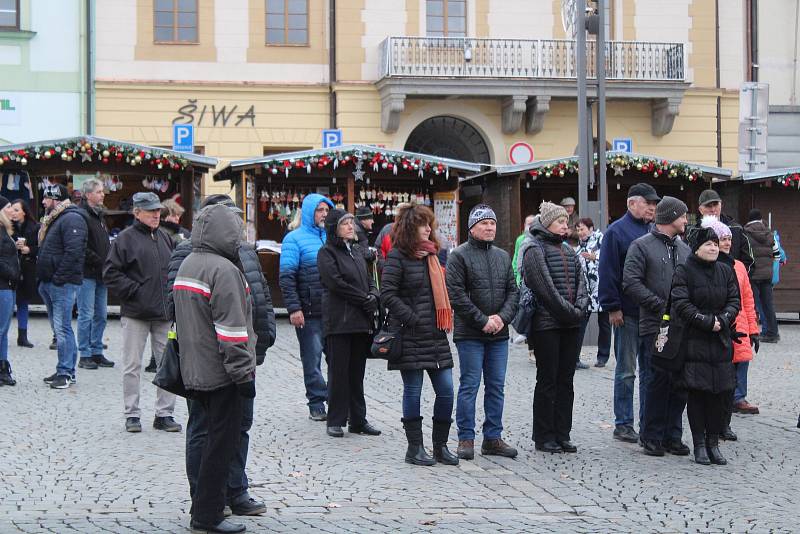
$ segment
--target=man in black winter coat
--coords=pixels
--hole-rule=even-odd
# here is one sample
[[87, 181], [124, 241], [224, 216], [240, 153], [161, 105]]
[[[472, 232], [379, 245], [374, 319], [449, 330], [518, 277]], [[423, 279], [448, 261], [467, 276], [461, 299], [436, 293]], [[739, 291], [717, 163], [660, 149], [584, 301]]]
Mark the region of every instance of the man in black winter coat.
[[56, 373], [44, 379], [53, 389], [67, 389], [75, 380], [75, 368], [77, 361], [77, 347], [74, 332], [71, 325], [73, 307], [83, 278], [83, 269], [87, 238], [87, 229], [86, 224], [77, 207], [71, 204], [66, 186], [59, 184], [46, 187], [44, 194], [52, 209], [44, 219], [39, 235], [40, 248], [37, 263], [37, 278], [39, 282], [39, 292], [50, 315], [57, 342], [58, 362]]
[[474, 459], [475, 405], [482, 374], [485, 388], [484, 403], [485, 417], [481, 454], [515, 457], [518, 451], [505, 443], [501, 437], [504, 400], [504, 386], [508, 357], [508, 325], [516, 314], [518, 291], [509, 253], [492, 245], [496, 235], [497, 217], [489, 205], [479, 204], [471, 210], [468, 221], [469, 240], [452, 251], [449, 258], [447, 272], [447, 289], [455, 315], [454, 340], [458, 350], [461, 372], [456, 415], [459, 436], [458, 457], [464, 459]]
[[107, 317], [107, 288], [103, 282], [102, 275], [103, 266], [110, 247], [109, 237], [103, 218], [104, 183], [95, 178], [90, 178], [84, 182], [82, 187], [83, 199], [80, 205], [81, 212], [87, 225], [88, 235], [84, 267], [84, 278], [77, 295], [78, 317], [78, 335], [79, 367], [87, 369], [96, 369], [100, 367], [114, 367], [114, 362], [107, 359], [103, 353], [103, 338]]
[[[121, 232], [112, 245], [104, 266], [103, 277], [105, 283], [120, 299], [123, 352], [123, 389], [126, 430], [130, 432], [141, 432], [139, 404], [143, 353], [149, 335], [152, 353], [159, 359], [163, 354], [171, 322], [167, 319], [166, 300], [162, 290], [167, 280], [167, 268], [173, 247], [172, 242], [165, 232], [159, 229], [161, 204], [157, 194], [150, 192], [134, 193], [133, 202], [134, 224]], [[181, 426], [173, 419], [175, 395], [157, 387], [153, 428], [170, 432], [180, 432]]]
[[[269, 288], [261, 270], [256, 251], [251, 245], [243, 242], [238, 251], [242, 270], [248, 283], [253, 304], [253, 325], [257, 337], [256, 346], [256, 362], [259, 366], [264, 362], [267, 349], [273, 345], [276, 337], [275, 316]], [[252, 498], [248, 491], [248, 478], [245, 471], [249, 445], [249, 431], [253, 423], [254, 411], [254, 399], [242, 398], [243, 412], [239, 449], [230, 465], [226, 497], [233, 514], [238, 515], [258, 515], [266, 512], [266, 505]], [[202, 404], [189, 400], [189, 419], [187, 425], [186, 453], [187, 475], [191, 486], [190, 490], [193, 495], [199, 472], [201, 455], [208, 436], [207, 415]], [[192, 240], [184, 240], [176, 247], [170, 259], [165, 298], [167, 303], [167, 317], [174, 319], [173, 285], [179, 268], [192, 251]], [[222, 204], [238, 214], [242, 212], [228, 195], [216, 194], [206, 198], [201, 205], [201, 209], [209, 205]]]
[[712, 215], [728, 226], [732, 232], [732, 245], [730, 254], [733, 259], [737, 259], [743, 262], [749, 273], [754, 263], [753, 254], [750, 241], [741, 224], [723, 212], [723, 205], [722, 200], [718, 193], [712, 189], [708, 189], [701, 192], [699, 199], [699, 209], [700, 217], [696, 224], [688, 233], [701, 229], [702, 217], [708, 215]]
[[374, 216], [372, 211], [367, 207], [360, 207], [356, 209], [355, 218], [356, 241], [360, 248], [365, 259], [369, 263], [374, 263], [377, 258], [376, 250], [370, 246], [370, 238], [374, 223]]

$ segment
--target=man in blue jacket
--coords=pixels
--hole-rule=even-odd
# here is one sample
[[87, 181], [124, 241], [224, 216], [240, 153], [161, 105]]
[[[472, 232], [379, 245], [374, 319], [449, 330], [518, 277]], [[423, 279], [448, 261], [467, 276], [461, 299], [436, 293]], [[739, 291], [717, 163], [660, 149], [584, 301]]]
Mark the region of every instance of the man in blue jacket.
[[322, 341], [322, 297], [323, 289], [317, 266], [317, 253], [327, 240], [323, 222], [334, 203], [320, 194], [310, 194], [303, 200], [300, 227], [288, 233], [283, 240], [281, 250], [279, 283], [282, 291], [285, 305], [290, 316], [290, 322], [295, 327], [300, 349], [300, 354], [304, 372], [304, 379], [311, 419], [317, 421], [325, 421], [327, 417], [325, 406], [327, 399], [327, 386], [321, 371]]
[[59, 183], [45, 188], [44, 197], [53, 201], [54, 208], [44, 219], [39, 234], [40, 247], [37, 262], [37, 278], [39, 282], [39, 292], [51, 316], [57, 340], [58, 363], [56, 373], [43, 379], [54, 389], [67, 389], [75, 380], [75, 370], [77, 359], [77, 346], [74, 332], [71, 325], [72, 313], [78, 291], [82, 283], [87, 242], [87, 224], [77, 208], [70, 202], [67, 188]]
[[614, 349], [616, 361], [614, 388], [615, 439], [633, 443], [638, 442], [639, 436], [633, 428], [633, 396], [637, 362], [639, 360], [639, 405], [640, 426], [645, 407], [644, 402], [649, 366], [640, 361], [643, 356], [639, 336], [639, 306], [623, 293], [623, 272], [628, 249], [633, 241], [647, 234], [655, 215], [656, 205], [660, 199], [653, 187], [645, 183], [639, 183], [630, 187], [627, 198], [627, 211], [624, 216], [610, 225], [604, 235], [600, 253], [598, 295], [601, 308], [609, 312], [609, 319], [614, 331]]

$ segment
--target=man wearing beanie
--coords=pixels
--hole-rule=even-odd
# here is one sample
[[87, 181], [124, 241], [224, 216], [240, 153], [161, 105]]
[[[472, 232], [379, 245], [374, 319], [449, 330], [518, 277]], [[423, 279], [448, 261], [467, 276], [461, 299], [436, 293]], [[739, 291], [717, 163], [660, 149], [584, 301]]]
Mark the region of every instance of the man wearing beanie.
[[365, 260], [369, 263], [373, 263], [376, 259], [376, 251], [370, 247], [370, 241], [369, 236], [371, 235], [374, 223], [374, 216], [372, 210], [365, 205], [356, 209], [355, 216], [355, 221], [356, 241], [362, 250]]
[[[614, 389], [615, 439], [635, 443], [639, 438], [633, 427], [633, 394], [638, 354], [641, 363], [638, 323], [640, 307], [623, 292], [623, 270], [629, 246], [636, 239], [648, 233], [659, 198], [654, 188], [647, 183], [638, 183], [629, 188], [627, 202], [627, 211], [624, 216], [610, 225], [604, 235], [598, 269], [599, 282], [598, 295], [601, 307], [609, 313], [609, 319], [614, 330], [614, 351], [616, 360]], [[642, 414], [644, 386], [647, 377], [646, 372], [640, 372], [640, 427]]]
[[762, 220], [761, 212], [757, 209], [752, 209], [748, 216], [748, 222], [744, 227], [744, 233], [749, 241], [752, 253], [753, 264], [749, 271], [749, 276], [757, 308], [765, 330], [760, 340], [766, 343], [776, 343], [780, 340], [773, 301], [772, 275], [774, 262], [780, 260], [780, 250], [776, 245], [773, 232]]
[[448, 261], [446, 283], [451, 304], [455, 313], [454, 339], [458, 352], [461, 371], [456, 413], [459, 440], [458, 457], [468, 460], [474, 459], [475, 419], [475, 404], [482, 374], [484, 381], [484, 414], [482, 454], [515, 457], [518, 451], [505, 443], [501, 438], [504, 401], [504, 387], [508, 356], [509, 324], [516, 315], [518, 290], [509, 254], [493, 245], [496, 233], [497, 219], [494, 211], [488, 205], [480, 204], [471, 209], [468, 220], [469, 240], [453, 250]]
[[686, 404], [686, 391], [673, 388], [678, 375], [652, 365], [652, 355], [655, 341], [670, 293], [673, 275], [677, 266], [684, 263], [691, 253], [690, 249], [678, 236], [684, 232], [687, 222], [686, 214], [688, 209], [685, 203], [675, 197], [665, 196], [656, 206], [655, 225], [649, 233], [635, 240], [628, 250], [623, 273], [623, 288], [625, 295], [639, 306], [640, 377], [646, 375], [650, 377], [646, 383], [643, 402], [640, 406], [641, 414], [640, 440], [646, 454], [652, 456], [662, 456], [667, 452], [678, 455], [687, 455], [691, 451], [682, 441], [682, 417]]
[[576, 227], [579, 219], [579, 215], [576, 209], [576, 200], [572, 197], [565, 197], [559, 203], [566, 211], [568, 218], [568, 226], [569, 228], [567, 236], [567, 241], [574, 249], [578, 244], [578, 240]]
[[732, 232], [732, 246], [730, 255], [736, 260], [740, 260], [749, 271], [753, 265], [753, 260], [751, 244], [741, 224], [723, 212], [723, 203], [719, 194], [714, 189], [708, 189], [701, 192], [698, 202], [700, 216], [696, 224], [687, 231], [687, 235], [696, 230], [701, 228], [701, 223], [702, 217], [709, 215], [713, 215], [730, 228]]

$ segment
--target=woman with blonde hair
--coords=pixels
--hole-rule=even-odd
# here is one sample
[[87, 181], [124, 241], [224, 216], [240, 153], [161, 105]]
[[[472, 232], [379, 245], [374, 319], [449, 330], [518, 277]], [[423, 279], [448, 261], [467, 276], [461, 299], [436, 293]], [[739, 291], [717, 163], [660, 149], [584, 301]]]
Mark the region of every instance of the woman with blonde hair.
[[[402, 419], [408, 443], [405, 462], [416, 465], [432, 465], [438, 462], [448, 465], [458, 465], [458, 457], [450, 452], [447, 447], [454, 400], [452, 373], [453, 361], [447, 336], [453, 327], [453, 313], [446, 289], [444, 271], [437, 256], [440, 247], [436, 235], [436, 221], [433, 213], [427, 206], [411, 205], [400, 209], [392, 229], [392, 248], [386, 259], [381, 282], [381, 298], [388, 311], [391, 331], [401, 331], [402, 349], [400, 358], [388, 364], [388, 369], [401, 371], [403, 383]], [[425, 451], [423, 440], [420, 407], [423, 378], [426, 370], [436, 395], [433, 411], [433, 458]]]
[[8, 333], [14, 308], [14, 294], [20, 274], [20, 267], [16, 244], [12, 238], [13, 226], [9, 218], [9, 201], [4, 197], [0, 196], [0, 245], [0, 386], [7, 385], [13, 387], [16, 383], [8, 359]]

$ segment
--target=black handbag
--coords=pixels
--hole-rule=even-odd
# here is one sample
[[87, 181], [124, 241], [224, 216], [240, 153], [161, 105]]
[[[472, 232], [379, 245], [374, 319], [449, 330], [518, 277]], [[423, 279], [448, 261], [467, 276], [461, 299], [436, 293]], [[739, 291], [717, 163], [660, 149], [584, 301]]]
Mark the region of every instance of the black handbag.
[[529, 335], [532, 321], [537, 307], [537, 303], [532, 291], [527, 286], [523, 281], [520, 285], [518, 309], [516, 314], [511, 323], [511, 325], [517, 333], [527, 336]]
[[373, 339], [371, 347], [371, 353], [374, 358], [387, 360], [390, 363], [397, 361], [402, 355], [402, 334], [403, 326], [399, 326], [392, 331], [389, 325], [389, 314], [387, 313], [381, 327]]
[[159, 363], [156, 374], [152, 382], [156, 386], [166, 391], [185, 398], [189, 398], [191, 394], [185, 387], [182, 377], [180, 367], [180, 354], [178, 341], [176, 332], [173, 327], [169, 332], [163, 355]]

